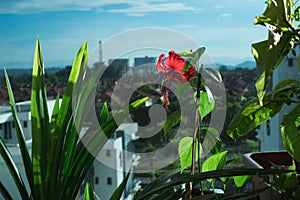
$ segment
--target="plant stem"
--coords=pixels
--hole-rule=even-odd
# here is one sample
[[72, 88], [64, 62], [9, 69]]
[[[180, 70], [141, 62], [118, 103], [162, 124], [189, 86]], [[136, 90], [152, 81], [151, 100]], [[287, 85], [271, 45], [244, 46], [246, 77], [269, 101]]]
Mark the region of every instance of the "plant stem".
[[[192, 155], [192, 162], [191, 171], [191, 175], [194, 175], [195, 171], [195, 167], [196, 153], [196, 146], [197, 136], [199, 124], [199, 114], [198, 109], [196, 109], [195, 116], [194, 132], [193, 136], [193, 140]], [[197, 106], [199, 102], [199, 98], [197, 98], [196, 100], [196, 104]]]
[[[201, 134], [199, 129], [198, 134], [198, 159], [199, 157], [198, 162], [198, 172], [201, 173], [201, 167], [202, 169], [201, 164], [201, 151], [200, 150], [202, 142], [201, 139]], [[201, 184], [200, 185], [201, 187]]]
[[[195, 173], [196, 154], [196, 149], [197, 133], [199, 133], [199, 114], [198, 107], [200, 96], [201, 77], [201, 73], [200, 72], [201, 68], [200, 67], [198, 74], [196, 97], [196, 101], [195, 118], [194, 129], [192, 149], [192, 162], [191, 171], [191, 175], [194, 175]], [[199, 165], [199, 169], [201, 173], [201, 166], [199, 163], [201, 163], [201, 158], [199, 148], [198, 149], [198, 153], [199, 159], [198, 157], [199, 162], [198, 163]], [[192, 192], [193, 190], [193, 186], [191, 181], [190, 183], [190, 188]], [[198, 140], [198, 148], [200, 144], [199, 145], [200, 140], [199, 142]]]

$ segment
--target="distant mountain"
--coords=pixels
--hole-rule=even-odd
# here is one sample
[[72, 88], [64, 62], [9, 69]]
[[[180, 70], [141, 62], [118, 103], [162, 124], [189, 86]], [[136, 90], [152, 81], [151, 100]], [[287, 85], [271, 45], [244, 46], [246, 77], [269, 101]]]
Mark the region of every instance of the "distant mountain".
[[237, 67], [244, 68], [252, 69], [256, 68], [256, 63], [252, 61], [247, 61], [243, 62], [235, 66], [233, 67], [235, 68], [239, 68]]
[[[9, 76], [10, 75], [15, 75], [17, 76], [25, 74], [30, 74], [32, 73], [32, 69], [28, 68], [30, 69], [6, 69], [6, 70]], [[50, 68], [46, 68], [45, 71], [47, 73], [51, 73], [53, 74], [63, 69], [64, 68], [56, 67], [52, 67]], [[0, 75], [2, 76], [4, 74], [4, 70], [1, 70], [0, 68]]]
[[[20, 62], [12, 62], [6, 63], [4, 64], [0, 63], [0, 70], [5, 67], [7, 69], [32, 69], [33, 61], [24, 61]], [[45, 69], [50, 68], [64, 68], [64, 67], [72, 64], [74, 62], [70, 61], [66, 61], [62, 60], [63, 61], [45, 61], [44, 63]]]
[[238, 68], [245, 68], [252, 69], [256, 68], [256, 63], [252, 61], [245, 61], [236, 65], [228, 65], [219, 63], [215, 63], [215, 65], [218, 69], [219, 68], [223, 66], [225, 66], [228, 68], [226, 69], [232, 70]]
[[[18, 64], [14, 63], [16, 65], [12, 66], [5, 66], [7, 71], [9, 75], [14, 75], [31, 74], [32, 72], [32, 67], [33, 66], [29, 67], [29, 62], [27, 66], [24, 62], [23, 65], [21, 65], [19, 62]], [[220, 63], [215, 63], [212, 65], [205, 65], [205, 67], [207, 67], [216, 68], [214, 67], [220, 68], [221, 66], [225, 66], [230, 70], [238, 68], [245, 68], [252, 69], [256, 68], [256, 63], [252, 61], [245, 61], [236, 65], [228, 65]], [[57, 66], [51, 65], [54, 67], [45, 67], [45, 71], [53, 74], [65, 68], [67, 65], [64, 66], [60, 65], [55, 65]], [[0, 75], [3, 75], [4, 71], [2, 67], [2, 70], [0, 67]], [[26, 66], [28, 67], [17, 67], [15, 66]]]

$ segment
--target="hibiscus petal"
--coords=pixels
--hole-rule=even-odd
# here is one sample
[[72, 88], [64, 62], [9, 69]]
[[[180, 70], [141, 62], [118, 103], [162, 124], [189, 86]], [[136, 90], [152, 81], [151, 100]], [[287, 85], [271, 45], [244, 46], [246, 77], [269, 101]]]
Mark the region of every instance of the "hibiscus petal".
[[165, 55], [166, 54], [161, 54], [159, 57], [158, 61], [156, 65], [156, 70], [159, 72], [165, 72], [166, 69], [164, 67], [162, 63], [162, 60]]
[[178, 54], [173, 51], [171, 51], [170, 50], [169, 55], [164, 62], [164, 65], [168, 67], [173, 68], [175, 70], [179, 72], [184, 69], [186, 63], [184, 59]]
[[167, 72], [169, 73], [165, 73], [166, 77], [167, 80], [171, 81], [171, 80], [175, 81], [180, 82], [185, 85], [189, 84], [189, 81], [185, 78], [183, 77], [181, 73], [178, 72], [173, 69], [169, 68], [171, 69]]
[[183, 72], [184, 69], [186, 65], [186, 61], [178, 54], [173, 51], [169, 51], [169, 55], [162, 64], [162, 60], [165, 55], [163, 54], [160, 55], [158, 61], [156, 65], [156, 70], [165, 74], [167, 80], [172, 80], [180, 82], [186, 85], [189, 84], [189, 80], [196, 75], [195, 69], [194, 65], [187, 70]]

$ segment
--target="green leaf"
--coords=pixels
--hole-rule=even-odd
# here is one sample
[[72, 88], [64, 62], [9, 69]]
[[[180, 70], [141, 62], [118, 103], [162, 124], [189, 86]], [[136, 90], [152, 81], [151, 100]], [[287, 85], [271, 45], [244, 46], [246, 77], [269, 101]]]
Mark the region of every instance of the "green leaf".
[[255, 58], [259, 71], [259, 77], [256, 83], [257, 94], [259, 101], [261, 105], [263, 104], [262, 100], [264, 96], [274, 71], [279, 65], [284, 58], [284, 57], [289, 51], [293, 46], [294, 39], [293, 38], [293, 34], [290, 32], [284, 32], [279, 41], [276, 45], [272, 43], [274, 39], [270, 36], [269, 40], [257, 43], [252, 45], [252, 52]]
[[[50, 123], [50, 131], [51, 137], [49, 137], [50, 141], [49, 142], [49, 149], [47, 152], [47, 172], [46, 179], [50, 182], [51, 182], [56, 179], [54, 178], [52, 173], [54, 172], [50, 169], [52, 169], [55, 158], [55, 152], [58, 139], [59, 135], [58, 130], [57, 132], [56, 122], [59, 112], [59, 105], [60, 103], [59, 94], [58, 94], [53, 108]], [[49, 189], [50, 191], [51, 189], [51, 185]]]
[[60, 181], [58, 178], [57, 182], [52, 182], [51, 187], [51, 194], [58, 196], [60, 196], [56, 198], [74, 198], [74, 194], [69, 194], [76, 190], [73, 184], [75, 184], [81, 180], [74, 181], [74, 179], [72, 184], [69, 184], [72, 189], [65, 189], [65, 185], [67, 184], [69, 179], [76, 178], [76, 174], [68, 174], [72, 166], [70, 163], [75, 151], [77, 142], [78, 135], [74, 128], [74, 116], [77, 114], [78, 110], [72, 111], [74, 101], [75, 103], [78, 98], [77, 96], [74, 96], [73, 92], [74, 88], [78, 81], [82, 81], [85, 73], [87, 63], [88, 53], [88, 47], [87, 42], [84, 42], [77, 54], [74, 60], [71, 72], [70, 73], [67, 85], [61, 104], [57, 118], [56, 123], [56, 129], [58, 137], [56, 144], [55, 158], [52, 170], [52, 177], [62, 177]]
[[0, 182], [0, 193], [5, 200], [13, 200], [13, 199], [5, 187], [1, 181]]
[[134, 109], [145, 103], [149, 98], [150, 97], [144, 97], [144, 98], [134, 101], [136, 102], [131, 103], [130, 107], [133, 109]]
[[[82, 140], [87, 141], [84, 145], [81, 140], [80, 140], [77, 146], [75, 154], [76, 156], [73, 161], [72, 166], [70, 166], [70, 170], [68, 178], [64, 185], [64, 189], [61, 191], [69, 190], [73, 192], [72, 196], [76, 196], [76, 191], [78, 191], [84, 178], [95, 158], [90, 152], [96, 153], [100, 151], [105, 144], [108, 137], [109, 139], [118, 127], [114, 119], [110, 116], [109, 120], [105, 123], [100, 123], [101, 128], [95, 130], [92, 128], [88, 129], [87, 133], [83, 136]], [[143, 104], [148, 98], [144, 98], [135, 102], [134, 102], [122, 109], [117, 112], [119, 118], [124, 120], [127, 116], [126, 112], [125, 112], [128, 108], [132, 109], [137, 108], [137, 105]], [[89, 149], [85, 148], [89, 146]]]
[[251, 199], [250, 197], [256, 198], [256, 196], [260, 193], [268, 190], [272, 188], [271, 186], [267, 186], [267, 187], [260, 188], [258, 189], [245, 192], [242, 192], [227, 196], [223, 198], [220, 198], [220, 200], [234, 200], [247, 199]]
[[287, 150], [289, 154], [299, 162], [300, 162], [300, 101], [295, 108], [289, 113], [284, 115], [283, 118], [281, 126], [281, 130], [282, 140], [286, 150]]
[[192, 50], [185, 50], [187, 51], [180, 52], [179, 55], [181, 55], [183, 57], [188, 57], [192, 56], [193, 53]]
[[184, 193], [184, 190], [181, 188], [178, 189], [173, 187], [169, 187], [171, 188], [168, 188], [152, 196], [150, 200], [174, 200], [181, 199]]
[[159, 184], [152, 188], [152, 190], [146, 192], [136, 198], [136, 200], [140, 200], [149, 199], [152, 195], [160, 192], [168, 188], [186, 183], [194, 182], [198, 182], [203, 180], [220, 178], [221, 177], [230, 177], [234, 176], [251, 175], [264, 175], [287, 173], [292, 172], [289, 170], [267, 169], [224, 169], [222, 170], [211, 171], [200, 173], [196, 173], [195, 175], [185, 174], [180, 174], [173, 178], [169, 181], [163, 184]]
[[[278, 176], [274, 176], [274, 179], [273, 184], [274, 188], [281, 190], [289, 191], [293, 190], [296, 186], [298, 182], [298, 178], [296, 173], [295, 171], [293, 172], [287, 173], [276, 175]], [[275, 165], [272, 167], [279, 169], [281, 167]]]
[[125, 188], [126, 188], [126, 186], [129, 176], [130, 178], [131, 173], [129, 172], [128, 172], [125, 178], [114, 192], [111, 197], [110, 200], [119, 200], [121, 197]]
[[[193, 138], [191, 137], [185, 137], [181, 139], [179, 143], [179, 147], [178, 149], [180, 160], [181, 169], [183, 170], [186, 168], [191, 166], [192, 164], [192, 156], [193, 142]], [[196, 147], [195, 158], [195, 162], [197, 161], [199, 156], [198, 155], [198, 141], [196, 141]], [[201, 151], [200, 149], [200, 153], [201, 155]]]
[[191, 52], [189, 53], [188, 51], [184, 52], [185, 56], [183, 57], [187, 57], [187, 60], [185, 68], [182, 70], [183, 72], [186, 71], [192, 66], [196, 65], [199, 61], [200, 57], [202, 56], [205, 51], [205, 47], [200, 47], [202, 48], [198, 48], [195, 52]]
[[246, 175], [248, 176], [234, 176], [234, 182], [236, 186], [236, 187], [240, 188], [244, 186], [250, 179], [251, 181], [252, 176]]
[[248, 104], [244, 106], [243, 110], [235, 115], [233, 119], [227, 128], [227, 134], [232, 138], [236, 140], [240, 137], [245, 135], [259, 125], [275, 116], [281, 109], [283, 105], [291, 103], [290, 96], [294, 93], [296, 93], [298, 89], [300, 84], [297, 80], [287, 79], [277, 84], [274, 90], [266, 95], [263, 101], [263, 106], [256, 100], [251, 100]]
[[179, 55], [181, 55], [183, 57], [191, 57], [197, 59], [198, 61], [201, 56], [205, 51], [205, 47], [201, 47], [199, 48], [195, 51], [194, 52], [191, 50], [187, 50], [183, 52], [180, 52]]
[[232, 138], [235, 140], [242, 136], [246, 135], [249, 132], [267, 120], [271, 119], [276, 114], [280, 111], [284, 103], [282, 100], [278, 101], [273, 101], [269, 98], [265, 97], [267, 98], [264, 98], [264, 103], [262, 107], [259, 102], [257, 100], [250, 102], [250, 104], [245, 107], [242, 112], [237, 113], [227, 128], [227, 134]]
[[220, 135], [218, 131], [214, 128], [210, 127], [204, 127], [199, 130], [203, 132], [201, 133], [206, 136], [204, 138], [202, 144], [203, 148], [210, 150], [211, 153], [215, 154], [220, 153], [221, 147], [222, 147], [222, 143], [220, 138], [219, 135]]
[[171, 128], [178, 124], [179, 122], [180, 124], [181, 118], [181, 111], [179, 110], [177, 110], [168, 115], [167, 119], [166, 120], [164, 125], [163, 130], [165, 133]]
[[[96, 69], [91, 69], [91, 71], [87, 71], [87, 46], [83, 45], [76, 57], [74, 63], [71, 73], [72, 74], [73, 69], [81, 70], [75, 83], [74, 89], [72, 89], [76, 91], [72, 94], [72, 105], [74, 120], [74, 125], [70, 126], [69, 133], [66, 134], [66, 140], [64, 152], [66, 152], [63, 171], [62, 174], [64, 174], [65, 178], [62, 191], [67, 190], [73, 191], [70, 195], [72, 198], [76, 196], [76, 190], [79, 190], [84, 177], [94, 160], [94, 158], [90, 151], [90, 150], [94, 153], [98, 153], [86, 147], [82, 144], [81, 139], [78, 143], [78, 133], [86, 123], [89, 124], [89, 129], [86, 134], [90, 133], [93, 135], [97, 134], [97, 136], [93, 142], [94, 143], [99, 143], [98, 148], [96, 149], [100, 149], [104, 146], [100, 143], [104, 143], [107, 141], [102, 131], [98, 130], [98, 133], [89, 131], [91, 130], [93, 131], [98, 128], [93, 128], [94, 124], [90, 124], [87, 120], [91, 109], [94, 109], [94, 94], [97, 84], [97, 79], [100, 72], [103, 68], [103, 65], [98, 65]], [[82, 157], [77, 157], [79, 151], [83, 153]], [[85, 74], [90, 72], [91, 76], [87, 77], [86, 78]], [[67, 83], [72, 86], [71, 82]]]
[[210, 79], [211, 79], [217, 83], [222, 83], [222, 77], [220, 73], [217, 69], [211, 68], [203, 68], [202, 71], [202, 75], [204, 79], [205, 82]]
[[[190, 86], [191, 85], [185, 85], [180, 82], [178, 82], [176, 93], [177, 98], [181, 98], [185, 96], [183, 95], [187, 94], [185, 93], [191, 89]], [[193, 82], [192, 79], [191, 81]]]
[[257, 95], [261, 106], [263, 102], [262, 100], [264, 96], [274, 71], [278, 66], [284, 58], [285, 55], [292, 49], [294, 42], [294, 34], [290, 28], [292, 26], [289, 21], [291, 20], [292, 12], [292, 4], [290, 0], [285, 1], [281, 0], [277, 0], [269, 3], [269, 4], [265, 12], [260, 16], [255, 18], [254, 24], [260, 24], [268, 27], [269, 32], [269, 36], [268, 40], [254, 44], [252, 46], [252, 52], [256, 60], [259, 71], [259, 77], [256, 83]]
[[300, 199], [300, 189], [296, 190], [293, 194], [293, 199], [296, 199], [294, 200], [299, 199]]
[[24, 166], [28, 182], [30, 186], [30, 188], [33, 188], [34, 187], [33, 182], [33, 170], [31, 160], [27, 147], [22, 127], [17, 114], [17, 110], [10, 82], [6, 70], [4, 70], [6, 84], [10, 103], [13, 117], [15, 126], [15, 128], [21, 153]]
[[84, 194], [84, 200], [95, 200], [98, 198], [96, 198], [92, 187], [89, 181], [88, 183], [87, 181]]
[[100, 119], [101, 123], [104, 123], [108, 121], [109, 116], [109, 112], [106, 101], [103, 105], [100, 115]]
[[30, 199], [26, 189], [26, 187], [21, 176], [19, 171], [12, 157], [12, 156], [7, 147], [3, 141], [1, 137], [0, 138], [0, 154], [4, 161], [6, 166], [8, 169], [17, 188], [22, 199], [28, 200]]
[[254, 23], [255, 24], [260, 24], [266, 26], [266, 24], [269, 24], [275, 26], [279, 28], [283, 31], [288, 31], [290, 26], [289, 21], [291, 20], [292, 14], [292, 4], [290, 0], [273, 0], [275, 1], [270, 1], [270, 2], [265, 11], [261, 16], [255, 18]]
[[138, 192], [136, 196], [134, 197], [137, 199], [139, 199], [139, 196], [143, 196], [145, 194], [149, 192], [159, 185], [163, 184], [164, 183], [169, 179], [180, 172], [182, 170], [178, 169], [174, 169], [172, 170], [168, 170], [164, 173], [158, 177], [156, 178], [150, 183], [145, 186], [142, 191]]
[[47, 152], [49, 145], [50, 140], [49, 138], [50, 134], [49, 117], [48, 115], [47, 100], [45, 82], [44, 71], [44, 67], [41, 47], [39, 39], [38, 41], [37, 39], [34, 57], [32, 76], [32, 81], [31, 104], [31, 115], [32, 137], [32, 153], [33, 175], [34, 189], [33, 191], [35, 196], [42, 199], [46, 196], [47, 182], [46, 184], [47, 164]]
[[206, 87], [207, 92], [203, 91], [200, 91], [200, 99], [198, 104], [198, 108], [200, 115], [200, 119], [203, 120], [203, 118], [209, 114], [213, 109], [215, 104], [215, 102], [209, 89]]
[[[202, 172], [206, 172], [210, 171], [219, 170], [223, 169], [226, 163], [226, 159], [227, 151], [224, 151], [213, 155], [209, 157], [203, 162], [202, 167]], [[213, 180], [211, 179], [207, 180], [210, 182]]]

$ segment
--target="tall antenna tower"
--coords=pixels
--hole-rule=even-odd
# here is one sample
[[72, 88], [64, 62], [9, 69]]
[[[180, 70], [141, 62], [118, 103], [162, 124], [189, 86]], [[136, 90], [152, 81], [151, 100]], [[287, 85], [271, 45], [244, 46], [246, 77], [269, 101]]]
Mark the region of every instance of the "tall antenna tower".
[[99, 62], [102, 63], [103, 62], [102, 51], [102, 42], [100, 39], [98, 45], [99, 43]]

